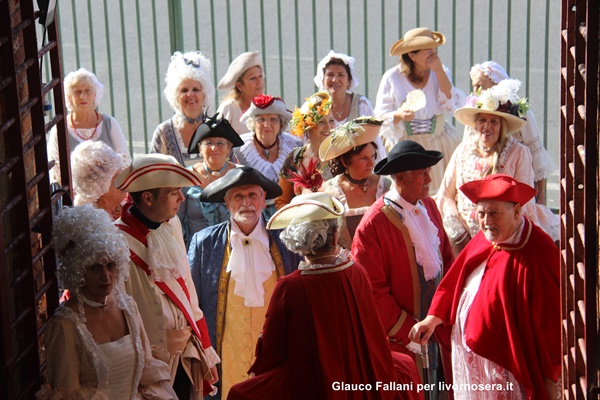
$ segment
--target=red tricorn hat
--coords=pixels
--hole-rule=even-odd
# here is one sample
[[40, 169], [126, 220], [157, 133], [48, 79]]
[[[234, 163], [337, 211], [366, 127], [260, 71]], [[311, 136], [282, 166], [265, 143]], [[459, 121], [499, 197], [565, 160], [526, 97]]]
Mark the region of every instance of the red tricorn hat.
[[469, 182], [462, 185], [459, 189], [475, 204], [481, 200], [496, 200], [520, 204], [522, 206], [536, 195], [536, 190], [528, 185], [517, 181], [511, 176], [503, 174], [490, 175], [480, 180]]

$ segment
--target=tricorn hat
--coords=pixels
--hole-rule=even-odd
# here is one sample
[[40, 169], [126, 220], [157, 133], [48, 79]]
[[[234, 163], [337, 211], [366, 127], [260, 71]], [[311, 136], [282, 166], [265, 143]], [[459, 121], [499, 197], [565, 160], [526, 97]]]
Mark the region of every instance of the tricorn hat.
[[479, 200], [495, 200], [513, 203], [517, 203], [523, 206], [536, 195], [536, 190], [527, 184], [520, 182], [508, 175], [502, 174], [494, 174], [486, 177], [480, 180], [472, 181], [464, 184], [459, 188], [469, 200], [476, 204]]
[[199, 153], [199, 144], [202, 140], [215, 137], [227, 139], [228, 141], [232, 143], [232, 147], [237, 147], [243, 145], [244, 143], [235, 130], [231, 126], [228, 120], [224, 118], [220, 118], [218, 113], [212, 117], [208, 117], [195, 131], [190, 141], [188, 148], [188, 154], [195, 154]]
[[393, 44], [389, 52], [390, 56], [400, 56], [407, 53], [419, 50], [439, 47], [445, 43], [445, 37], [442, 33], [433, 31], [425, 27], [420, 27], [407, 31], [404, 35], [404, 37]]
[[336, 218], [342, 215], [344, 211], [344, 206], [340, 201], [328, 194], [323, 192], [315, 192], [294, 197], [289, 204], [283, 207], [272, 216], [267, 225], [267, 229], [281, 229], [285, 228], [292, 223], [297, 223], [311, 221], [317, 221]]
[[424, 169], [432, 166], [438, 163], [443, 157], [443, 153], [433, 150], [427, 151], [419, 144], [410, 140], [403, 140], [396, 144], [389, 153], [387, 158], [382, 159], [375, 167], [374, 172], [379, 175], [388, 175], [406, 171]]
[[181, 166], [173, 156], [153, 153], [154, 154], [147, 154], [136, 157], [132, 162], [115, 180], [115, 185], [117, 189], [127, 192], [138, 192], [155, 188], [174, 187], [182, 187], [197, 186], [202, 184], [200, 177], [196, 172], [187, 169]]
[[282, 194], [282, 190], [278, 184], [272, 181], [267, 178], [257, 170], [251, 167], [243, 166], [229, 170], [223, 177], [214, 181], [205, 187], [200, 196], [201, 201], [213, 203], [222, 203], [228, 190], [236, 187], [248, 185], [259, 185], [266, 193], [266, 199], [274, 199]]

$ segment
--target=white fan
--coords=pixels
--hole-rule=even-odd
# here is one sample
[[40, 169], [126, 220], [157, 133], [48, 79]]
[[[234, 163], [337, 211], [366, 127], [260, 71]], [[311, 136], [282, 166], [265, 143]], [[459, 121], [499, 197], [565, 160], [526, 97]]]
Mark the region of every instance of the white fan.
[[405, 100], [401, 106], [399, 110], [404, 111], [409, 111], [413, 113], [425, 107], [426, 103], [426, 97], [423, 91], [419, 89], [411, 90], [407, 95]]

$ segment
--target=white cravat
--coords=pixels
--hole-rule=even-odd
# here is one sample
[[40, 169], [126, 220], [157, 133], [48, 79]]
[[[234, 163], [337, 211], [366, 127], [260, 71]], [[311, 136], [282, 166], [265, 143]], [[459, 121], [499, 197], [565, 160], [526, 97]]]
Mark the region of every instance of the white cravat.
[[239, 227], [231, 217], [230, 219], [231, 229], [230, 234], [231, 252], [226, 271], [231, 273], [231, 277], [235, 282], [234, 294], [244, 298], [244, 305], [247, 307], [260, 307], [264, 306], [264, 289], [263, 284], [271, 275], [276, 268], [269, 252], [269, 237], [265, 227], [261, 216], [260, 220], [253, 231], [247, 236], [241, 231]]
[[430, 280], [434, 278], [440, 273], [442, 262], [439, 249], [441, 243], [438, 234], [438, 229], [429, 218], [427, 210], [419, 200], [415, 205], [406, 201], [395, 189], [391, 189], [385, 197], [400, 205], [403, 208], [399, 208], [394, 204], [394, 208], [400, 212], [404, 219], [403, 222], [406, 226], [410, 234], [415, 249], [416, 261], [423, 269], [425, 279]]
[[167, 282], [172, 279], [177, 279], [185, 275], [185, 268], [189, 269], [185, 247], [173, 236], [173, 227], [169, 222], [164, 222], [157, 229], [153, 230], [147, 235], [148, 251], [149, 255], [148, 264], [154, 281], [159, 282]]

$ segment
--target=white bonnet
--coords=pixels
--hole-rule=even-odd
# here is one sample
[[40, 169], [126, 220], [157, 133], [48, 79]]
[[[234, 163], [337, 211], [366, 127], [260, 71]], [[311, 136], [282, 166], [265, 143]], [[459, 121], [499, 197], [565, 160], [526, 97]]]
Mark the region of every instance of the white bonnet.
[[504, 80], [509, 79], [509, 77], [505, 70], [501, 65], [494, 61], [485, 61], [484, 63], [478, 64], [473, 65], [470, 71], [470, 77], [472, 81], [476, 80], [478, 74], [482, 73], [490, 79], [496, 84]]
[[181, 108], [176, 100], [178, 87], [184, 79], [192, 79], [201, 83], [204, 96], [204, 103], [208, 108], [212, 109], [215, 96], [215, 88], [212, 79], [212, 69], [210, 60], [203, 55], [200, 51], [193, 51], [184, 53], [176, 52], [172, 55], [170, 63], [168, 67], [165, 80], [166, 86], [163, 92], [165, 97], [174, 111], [181, 113]]
[[354, 68], [355, 58], [343, 53], [337, 53], [333, 50], [330, 50], [328, 54], [320, 61], [317, 67], [317, 72], [314, 78], [314, 84], [318, 87], [320, 91], [326, 90], [324, 86], [323, 87], [324, 71], [325, 67], [329, 61], [333, 58], [341, 59], [349, 68], [352, 78], [349, 89], [351, 90], [357, 87], [359, 84]]
[[84, 141], [75, 147], [71, 155], [71, 163], [73, 186], [76, 193], [75, 201], [75, 205], [78, 206], [85, 204], [95, 204], [102, 195], [108, 192], [113, 178], [117, 172], [121, 171], [127, 166], [124, 157], [120, 154], [116, 152], [105, 143], [101, 141]]
[[70, 99], [71, 93], [72, 88], [82, 80], [87, 78], [95, 89], [95, 99], [94, 106], [98, 107], [102, 99], [104, 90], [102, 85], [97, 78], [95, 74], [83, 68], [81, 68], [76, 71], [71, 72], [65, 77], [64, 81], [66, 104], [67, 109], [72, 112], [73, 108], [73, 104]]

